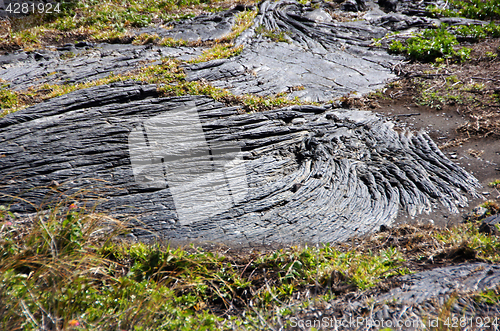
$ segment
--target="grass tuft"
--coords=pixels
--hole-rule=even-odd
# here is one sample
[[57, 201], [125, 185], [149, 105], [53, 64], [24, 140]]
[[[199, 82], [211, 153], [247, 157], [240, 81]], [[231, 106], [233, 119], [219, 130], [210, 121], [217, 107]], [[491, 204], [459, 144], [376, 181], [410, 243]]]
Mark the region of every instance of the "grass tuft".
[[492, 187], [493, 188], [500, 189], [500, 179], [496, 179], [498, 180], [494, 180], [494, 181], [489, 183], [488, 186]]
[[[448, 229], [402, 226], [369, 236], [334, 245], [291, 247], [266, 252], [219, 248], [207, 250], [195, 246], [174, 248], [159, 242], [149, 244], [125, 240], [123, 235], [128, 231], [126, 225], [108, 216], [86, 209], [71, 201], [64, 201], [30, 218], [20, 218], [9, 212], [7, 207], [0, 208], [0, 300], [5, 304], [0, 307], [0, 324], [2, 329], [106, 330], [113, 329], [146, 330], [232, 329], [237, 326], [252, 329], [268, 328], [273, 319], [289, 316], [297, 305], [305, 306], [318, 300], [330, 300], [348, 293], [375, 287], [384, 280], [416, 270], [426, 261], [443, 261], [484, 260], [498, 263], [500, 259], [500, 242], [496, 236], [479, 233], [475, 222]], [[482, 292], [477, 295], [478, 300], [493, 302], [499, 298], [496, 293]], [[267, 311], [274, 311], [277, 316], [270, 317]]]

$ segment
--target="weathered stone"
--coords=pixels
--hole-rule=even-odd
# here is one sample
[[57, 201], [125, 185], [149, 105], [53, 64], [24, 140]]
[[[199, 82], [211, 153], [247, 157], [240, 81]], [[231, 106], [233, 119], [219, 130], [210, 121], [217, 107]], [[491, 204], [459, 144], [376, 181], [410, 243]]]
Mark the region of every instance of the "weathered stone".
[[[3, 187], [0, 204], [10, 205], [12, 211], [23, 213], [34, 211], [32, 206], [47, 204], [64, 196], [72, 196], [99, 201], [99, 210], [105, 210], [116, 216], [136, 218], [141, 224], [134, 231], [138, 237], [158, 236], [177, 241], [211, 241], [248, 244], [318, 242], [338, 241], [379, 229], [381, 225], [389, 225], [401, 208], [411, 215], [430, 211], [434, 202], [439, 202], [456, 213], [457, 205], [466, 205], [465, 192], [475, 194], [476, 179], [447, 159], [425, 133], [396, 133], [392, 124], [367, 111], [337, 110], [315, 106], [294, 106], [261, 113], [241, 114], [239, 107], [227, 107], [206, 97], [196, 96], [161, 98], [157, 96], [156, 87], [129, 82], [89, 88], [58, 97], [0, 119], [0, 170], [7, 186]], [[218, 152], [220, 143], [241, 149], [245, 170], [243, 178], [249, 186], [243, 197], [234, 198], [231, 207], [203, 216], [203, 209], [211, 206], [194, 193], [183, 201], [191, 204], [193, 218], [189, 224], [180, 220], [172, 184], [162, 173], [151, 174], [151, 186], [136, 180], [130, 157], [137, 154], [131, 146], [131, 133], [152, 118], [171, 115], [177, 108], [194, 105], [201, 122], [203, 133], [214, 160], [213, 167], [226, 162], [224, 148]], [[174, 149], [165, 147], [153, 156], [161, 163], [178, 154]], [[182, 144], [187, 149], [197, 149], [196, 136], [185, 131]], [[182, 160], [186, 167], [203, 159], [203, 150]], [[224, 187], [210, 182], [216, 195]], [[159, 186], [154, 176], [163, 176]], [[145, 146], [142, 154], [149, 155]]]
[[200, 48], [189, 48], [185, 47], [175, 48], [146, 45], [147, 46], [115, 44], [95, 44], [84, 42], [80, 42], [74, 45], [66, 45], [57, 49], [39, 50], [35, 52], [19, 52], [0, 56], [0, 77], [8, 82], [11, 88], [16, 91], [25, 90], [33, 86], [39, 86], [46, 83], [51, 84], [67, 84], [82, 83], [108, 77], [112, 74], [123, 74], [147, 65], [159, 63], [162, 57], [174, 57], [187, 60], [201, 53]]
[[[414, 274], [397, 277], [391, 280], [398, 285], [386, 293], [373, 290], [347, 295], [330, 302], [332, 309], [323, 309], [322, 327], [326, 329], [351, 330], [381, 329], [385, 327], [401, 330], [427, 330], [436, 328], [444, 323], [452, 325], [453, 321], [450, 317], [447, 322], [442, 320], [442, 311], [449, 311], [455, 316], [458, 325], [462, 320], [462, 326], [472, 330], [484, 330], [498, 323], [497, 317], [500, 312], [500, 306], [493, 304], [474, 300], [474, 295], [484, 291], [496, 288], [500, 285], [500, 266], [483, 263], [467, 263], [439, 268]], [[301, 321], [314, 321], [314, 308], [295, 307], [291, 316], [298, 316]]]
[[500, 233], [496, 225], [500, 223], [500, 214], [496, 214], [488, 217], [484, 219], [479, 227], [479, 232], [485, 233], [488, 234], [498, 235]]
[[462, 294], [469, 293], [473, 293], [484, 290], [494, 288], [500, 284], [500, 266], [483, 263], [470, 263], [460, 265], [437, 268], [411, 275], [404, 276], [399, 279], [404, 285], [391, 290], [387, 293], [376, 297], [376, 302], [393, 302], [416, 305], [435, 297], [445, 297], [454, 293]]

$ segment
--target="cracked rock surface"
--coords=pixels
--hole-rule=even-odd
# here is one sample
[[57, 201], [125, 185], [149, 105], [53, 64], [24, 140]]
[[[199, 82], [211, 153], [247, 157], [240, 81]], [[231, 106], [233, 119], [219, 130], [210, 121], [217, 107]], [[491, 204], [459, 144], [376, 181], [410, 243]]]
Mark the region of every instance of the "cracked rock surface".
[[[214, 85], [226, 88], [237, 94], [252, 93], [264, 96], [293, 91], [287, 97], [292, 98], [297, 97], [303, 100], [317, 102], [327, 101], [350, 92], [365, 93], [381, 87], [389, 80], [395, 78], [390, 68], [401, 59], [388, 54], [384, 51], [371, 48], [372, 38], [381, 38], [389, 31], [385, 28], [372, 25], [366, 20], [347, 22], [334, 22], [327, 11], [306, 6], [294, 1], [279, 1], [275, 2], [265, 1], [259, 6], [259, 12], [252, 26], [236, 40], [236, 45], [247, 45], [239, 56], [222, 61], [218, 60], [187, 66], [188, 79], [193, 80], [206, 79]], [[272, 35], [282, 35], [283, 42], [273, 42], [264, 37], [266, 33]]]
[[[459, 18], [432, 19], [425, 16], [425, 8], [432, 2], [386, 1], [346, 1], [338, 8], [327, 2], [317, 1], [304, 5], [296, 1], [283, 0], [275, 2], [265, 1], [258, 6], [258, 14], [250, 27], [234, 40], [236, 46], [245, 45], [241, 53], [235, 57], [184, 65], [188, 80], [205, 80], [215, 86], [228, 89], [237, 95], [248, 93], [264, 96], [286, 93], [287, 97], [314, 102], [325, 102], [348, 93], [363, 94], [383, 87], [387, 82], [396, 78], [393, 69], [402, 59], [372, 45], [374, 38], [383, 38], [388, 32], [398, 31], [403, 32], [418, 28], [432, 27], [441, 24], [480, 24], [484, 22]], [[44, 84], [71, 84], [85, 82], [107, 77], [111, 74], [122, 74], [144, 66], [156, 63], [163, 57], [172, 57], [183, 60], [188, 60], [200, 54], [202, 47], [162, 47], [150, 45], [94, 44], [83, 41], [78, 43], [29, 52], [24, 51], [0, 56], [0, 77], [8, 83], [12, 89], [19, 91]], [[208, 14], [174, 23], [170, 29], [158, 26], [142, 28], [134, 32], [136, 36], [144, 33], [191, 42], [216, 42], [232, 34], [237, 15], [252, 8], [239, 5], [234, 8], [220, 13]]]
[[[295, 106], [260, 113], [240, 114], [240, 107], [227, 107], [206, 97], [192, 96], [158, 98], [155, 86], [129, 82], [89, 88], [58, 97], [0, 119], [0, 167], [4, 184], [0, 204], [11, 205], [11, 210], [21, 213], [33, 212], [31, 205], [10, 197], [17, 196], [38, 206], [64, 196], [76, 196], [100, 201], [99, 208], [117, 216], [134, 216], [141, 225], [134, 231], [138, 237], [158, 236], [181, 241], [210, 241], [250, 245], [254, 244], [340, 241], [375, 230], [392, 222], [400, 209], [412, 215], [432, 210], [437, 202], [452, 211], [467, 202], [466, 193], [475, 194], [476, 179], [448, 160], [426, 134], [393, 131], [393, 125], [370, 112], [313, 106]], [[171, 139], [169, 125], [181, 125], [179, 117], [168, 117], [185, 108], [194, 109], [200, 120], [200, 130], [196, 132], [186, 127], [179, 141]], [[187, 191], [177, 193], [176, 188], [191, 184]], [[231, 163], [237, 156], [243, 161], [241, 167]], [[156, 118], [161, 120], [155, 128], [149, 124]], [[150, 173], [139, 166], [152, 166]], [[209, 192], [207, 200], [202, 200], [203, 192]], [[224, 152], [229, 145], [235, 153]], [[221, 194], [228, 186], [232, 193]], [[226, 179], [213, 177], [220, 172]], [[207, 146], [199, 138], [200, 131]], [[171, 178], [168, 172], [177, 169]], [[181, 153], [182, 148], [191, 152]], [[223, 201], [224, 196], [233, 200]], [[193, 216], [182, 219], [184, 214]]]
[[142, 67], [160, 63], [162, 57], [174, 57], [187, 60], [201, 53], [199, 49], [186, 47], [174, 48], [145, 45], [147, 46], [114, 44], [95, 44], [84, 42], [69, 44], [61, 47], [30, 52], [19, 52], [0, 56], [0, 77], [9, 83], [11, 88], [18, 91], [44, 84], [70, 84], [83, 83], [107, 77], [112, 74], [123, 74]]
[[[65, 197], [88, 205], [97, 204], [97, 209], [120, 219], [131, 220], [134, 236], [140, 239], [162, 238], [174, 242], [216, 242], [239, 246], [333, 242], [368, 233], [393, 222], [399, 212], [415, 216], [443, 206], [453, 212], [467, 203], [467, 196], [476, 196], [477, 180], [448, 159], [425, 133], [396, 132], [391, 123], [370, 112], [318, 106], [295, 106], [246, 115], [240, 107], [230, 107], [202, 96], [159, 97], [156, 86], [125, 82], [79, 90], [0, 118], [0, 205], [8, 205], [14, 213], [27, 215]], [[483, 22], [458, 18], [431, 19], [425, 16], [425, 8], [432, 1], [346, 1], [334, 8], [326, 2], [313, 1], [308, 5], [283, 0], [262, 2], [253, 24], [234, 41], [245, 48], [233, 58], [183, 65], [188, 80], [208, 81], [214, 86], [226, 88], [238, 95], [248, 93], [264, 96], [285, 92], [289, 98], [324, 102], [350, 92], [363, 93], [375, 90], [396, 77], [392, 69], [402, 59], [371, 46], [373, 38], [380, 38], [392, 31], [408, 31], [442, 24], [479, 24]], [[32, 52], [19, 52], [0, 56], [0, 76], [15, 92], [45, 84], [83, 83], [157, 63], [164, 57], [188, 60], [200, 54], [203, 47], [162, 47], [151, 45], [95, 44], [81, 42]], [[302, 315], [316, 318], [366, 316], [382, 320], [423, 319], [438, 315], [446, 300], [456, 294], [485, 290], [499, 285], [500, 267], [483, 263], [470, 263], [435, 269], [401, 277], [399, 284], [385, 293], [373, 295], [369, 312], [367, 302], [356, 297], [334, 304], [335, 310], [303, 311]], [[231, 35], [237, 14], [250, 8], [238, 6], [230, 11], [207, 15], [175, 23], [171, 29], [149, 27], [136, 32], [195, 42], [212, 42]], [[498, 308], [459, 297], [451, 308], [456, 315], [479, 316], [498, 316]], [[346, 11], [358, 16], [342, 19]], [[182, 111], [191, 111], [183, 119]]]

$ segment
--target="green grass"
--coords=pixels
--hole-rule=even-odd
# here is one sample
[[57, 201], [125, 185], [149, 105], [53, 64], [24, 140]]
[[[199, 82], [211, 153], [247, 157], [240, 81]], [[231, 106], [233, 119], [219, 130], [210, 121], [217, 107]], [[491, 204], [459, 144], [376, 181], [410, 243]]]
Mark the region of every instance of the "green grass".
[[217, 44], [211, 48], [203, 51], [202, 55], [197, 58], [188, 61], [188, 63], [196, 63], [205, 62], [217, 59], [221, 59], [236, 56], [241, 53], [243, 49], [243, 45], [237, 46], [235, 48], [233, 44], [227, 43], [220, 43], [222, 44]]
[[436, 109], [441, 109], [446, 105], [462, 105], [466, 104], [473, 105], [478, 104], [477, 94], [482, 92], [485, 88], [484, 84], [479, 83], [465, 84], [456, 77], [458, 76], [450, 76], [446, 78], [444, 85], [437, 86], [427, 82], [425, 80], [421, 81], [419, 80], [415, 81], [415, 85], [420, 92], [414, 99], [417, 104], [430, 107]]
[[476, 258], [496, 263], [500, 262], [500, 240], [497, 236], [481, 233], [479, 231], [479, 226], [478, 222], [471, 222], [471, 223], [442, 231], [435, 234], [436, 239], [450, 248], [446, 252], [451, 255], [455, 252], [459, 252], [470, 257], [473, 256]]
[[128, 231], [123, 224], [105, 215], [89, 211], [70, 203], [60, 203], [47, 212], [40, 212], [31, 223], [22, 223], [4, 208], [0, 208], [0, 298], [4, 304], [0, 308], [0, 324], [3, 330], [35, 330], [43, 325], [56, 329], [68, 329], [77, 324], [80, 330], [104, 330], [115, 329], [140, 330], [204, 330], [213, 329], [224, 321], [220, 312], [236, 307], [246, 311], [249, 317], [231, 316], [231, 323], [244, 323], [257, 317], [251, 307], [263, 309], [292, 302], [293, 294], [315, 286], [324, 293], [332, 284], [332, 273], [335, 269], [344, 276], [344, 281], [359, 289], [367, 289], [386, 277], [410, 272], [401, 266], [404, 259], [397, 249], [387, 249], [365, 255], [354, 250], [342, 251], [328, 245], [319, 248], [307, 247], [294, 247], [248, 258], [225, 255], [196, 248], [174, 249], [164, 245], [127, 242], [119, 237]]
[[[294, 307], [307, 306], [315, 302], [328, 301], [343, 293], [372, 288], [385, 279], [410, 273], [412, 261], [422, 261], [431, 256], [435, 259], [452, 257], [458, 254], [493, 262], [500, 262], [500, 240], [495, 236], [478, 233], [478, 223], [463, 224], [450, 229], [420, 228], [404, 226], [363, 239], [335, 245], [291, 247], [265, 252], [246, 252], [224, 248], [208, 250], [195, 247], [172, 248], [160, 242], [148, 244], [124, 240], [128, 230], [126, 224], [78, 205], [68, 199], [29, 219], [18, 219], [3, 205], [0, 210], [0, 299], [4, 304], [0, 306], [0, 328], [7, 330], [36, 330], [42, 327], [69, 330], [205, 330], [242, 328], [260, 330], [293, 313]], [[498, 301], [498, 293], [485, 291], [478, 294], [476, 298], [490, 303]]]
[[[125, 1], [111, 0], [98, 1], [94, 0], [82, 0], [78, 1], [61, 1], [62, 12], [48, 15], [33, 15], [26, 19], [13, 19], [10, 33], [7, 42], [28, 49], [39, 47], [51, 39], [57, 41], [64, 37], [73, 36], [95, 41], [122, 42], [128, 39], [133, 39], [131, 30], [138, 28], [161, 24], [168, 28], [168, 23], [174, 20], [191, 17], [200, 12], [211, 12], [221, 10], [231, 5], [221, 0], [164, 0], [160, 1], [146, 0]], [[247, 28], [256, 14], [256, 10], [239, 13], [233, 33], [224, 41], [229, 41]], [[141, 36], [136, 43], [144, 41], [149, 37]], [[161, 44], [169, 44], [169, 40], [163, 40]]]
[[16, 93], [8, 89], [8, 85], [2, 85], [4, 86], [0, 86], [0, 110], [5, 109], [12, 108], [17, 105], [18, 101], [18, 98]]
[[285, 42], [289, 43], [290, 41], [287, 37], [285, 32], [284, 31], [274, 30], [270, 30], [266, 29], [261, 25], [256, 28], [255, 32], [275, 42]]
[[484, 303], [497, 306], [500, 305], [500, 288], [497, 287], [497, 288], [481, 292], [474, 297], [475, 301], [480, 303]]
[[500, 37], [500, 26], [492, 22], [485, 25], [463, 25], [452, 27], [451, 26], [451, 30], [455, 35], [463, 38], [472, 39], [472, 41], [477, 41], [488, 38], [496, 38]]

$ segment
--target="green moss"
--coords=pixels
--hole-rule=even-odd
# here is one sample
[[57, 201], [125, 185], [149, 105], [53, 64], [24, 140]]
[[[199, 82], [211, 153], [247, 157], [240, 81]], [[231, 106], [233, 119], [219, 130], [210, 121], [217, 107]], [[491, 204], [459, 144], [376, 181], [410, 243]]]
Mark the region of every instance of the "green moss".
[[202, 55], [197, 58], [188, 61], [188, 63], [197, 63], [211, 61], [211, 60], [227, 58], [240, 54], [243, 49], [243, 45], [238, 46], [234, 48], [233, 44], [227, 43], [220, 43], [222, 44], [217, 44], [211, 48], [207, 49], [208, 50], [203, 51]]
[[5, 109], [12, 108], [17, 105], [18, 101], [18, 97], [16, 93], [11, 91], [6, 87], [9, 87], [5, 85], [0, 87], [0, 109]]
[[275, 42], [285, 42], [289, 43], [290, 41], [287, 37], [286, 33], [283, 31], [277, 29], [271, 30], [265, 29], [262, 25], [256, 28], [256, 33], [261, 35]]
[[166, 38], [162, 38], [158, 43], [159, 45], [168, 47], [172, 47], [187, 46], [189, 43], [187, 41], [180, 39]]

